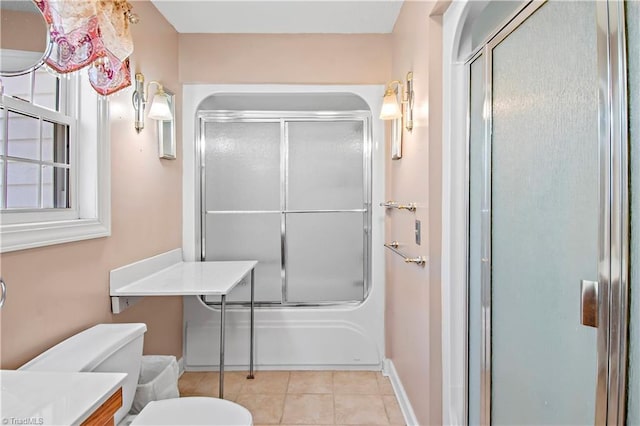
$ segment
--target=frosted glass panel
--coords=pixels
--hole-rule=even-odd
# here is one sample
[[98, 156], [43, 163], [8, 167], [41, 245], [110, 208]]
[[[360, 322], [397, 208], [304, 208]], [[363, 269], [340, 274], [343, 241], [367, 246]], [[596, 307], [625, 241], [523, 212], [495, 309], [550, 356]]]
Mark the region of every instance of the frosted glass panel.
[[628, 50], [629, 121], [630, 131], [630, 168], [631, 184], [630, 197], [631, 217], [630, 284], [631, 288], [629, 365], [628, 376], [628, 403], [627, 426], [640, 426], [640, 95], [640, 2], [632, 1], [626, 3], [627, 36]]
[[597, 280], [598, 214], [598, 135], [596, 39], [596, 2], [572, 2], [552, 1], [547, 3], [495, 48], [493, 61], [492, 218], [492, 423], [504, 425], [528, 424], [545, 425], [594, 425], [596, 355], [596, 329], [580, 325], [579, 287], [581, 279]]
[[280, 210], [280, 123], [255, 123], [243, 122], [221, 123], [209, 122], [205, 124], [206, 198], [206, 210], [237, 210], [241, 211], [256, 210]]
[[286, 271], [287, 283], [287, 302], [340, 301], [359, 301], [363, 299], [364, 286], [363, 265], [364, 258], [363, 243], [363, 215], [359, 213], [295, 213], [287, 215], [287, 267]]
[[364, 187], [363, 156], [364, 148], [363, 125], [362, 121], [340, 121], [336, 122], [288, 122], [288, 174], [288, 210], [340, 209], [362, 209], [364, 202]]
[[524, 1], [516, 0], [503, 0], [487, 2], [479, 16], [474, 20], [471, 28], [472, 50], [475, 50], [481, 43], [486, 42], [489, 35], [506, 22], [507, 19], [515, 13], [518, 8], [522, 7]]
[[481, 354], [481, 269], [481, 201], [482, 159], [484, 136], [483, 106], [484, 100], [484, 69], [485, 63], [483, 55], [471, 63], [470, 124], [469, 157], [470, 188], [469, 197], [469, 290], [469, 354], [468, 358], [469, 392], [469, 425], [480, 424], [480, 404], [481, 396], [480, 392]]
[[[206, 231], [206, 260], [255, 260], [259, 262], [255, 270], [255, 301], [281, 301], [281, 285], [280, 228], [280, 213], [267, 213], [265, 214], [211, 214], [207, 216]], [[237, 300], [249, 301], [250, 297], [248, 278], [245, 283], [237, 286], [226, 300], [232, 301]]]

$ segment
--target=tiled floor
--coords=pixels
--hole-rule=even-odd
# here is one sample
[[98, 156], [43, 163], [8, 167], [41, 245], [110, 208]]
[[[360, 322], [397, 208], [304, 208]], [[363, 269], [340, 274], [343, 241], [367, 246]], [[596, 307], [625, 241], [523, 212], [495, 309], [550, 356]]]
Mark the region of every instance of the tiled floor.
[[[246, 380], [246, 372], [225, 372], [225, 398], [239, 403], [251, 411], [255, 426], [271, 424], [294, 425], [404, 425], [404, 420], [388, 378], [378, 372], [364, 371], [257, 371], [254, 380]], [[180, 396], [218, 396], [218, 373], [210, 372], [185, 372], [179, 381]]]

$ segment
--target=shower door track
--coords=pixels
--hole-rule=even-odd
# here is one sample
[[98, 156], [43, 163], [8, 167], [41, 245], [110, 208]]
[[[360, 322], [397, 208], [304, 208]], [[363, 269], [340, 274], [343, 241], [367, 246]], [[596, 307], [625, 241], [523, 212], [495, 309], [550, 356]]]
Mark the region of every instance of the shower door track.
[[[358, 306], [366, 301], [371, 291], [370, 285], [371, 281], [370, 271], [371, 267], [371, 228], [372, 224], [371, 203], [372, 194], [371, 176], [372, 144], [371, 113], [366, 110], [355, 110], [346, 112], [326, 111], [282, 111], [270, 112], [260, 111], [202, 110], [197, 115], [199, 135], [196, 141], [196, 149], [200, 171], [200, 203], [199, 228], [200, 234], [198, 250], [202, 261], [206, 259], [206, 215], [244, 214], [281, 214], [280, 236], [282, 293], [280, 301], [255, 301], [254, 306], [259, 308], [306, 307], [325, 307], [332, 306], [353, 307]], [[314, 213], [359, 213], [363, 215], [363, 251], [364, 255], [363, 268], [363, 296], [361, 300], [294, 302], [287, 300], [288, 283], [286, 273], [287, 262], [286, 239], [286, 214], [312, 214]], [[288, 185], [288, 145], [287, 122], [335, 122], [337, 121], [360, 121], [363, 126], [363, 194], [364, 206], [359, 209], [307, 209], [303, 210], [287, 209]], [[219, 210], [204, 210], [206, 203], [205, 124], [210, 122], [223, 123], [280, 123], [280, 164], [281, 170], [280, 177], [281, 203], [280, 210], [223, 211]], [[247, 308], [251, 302], [239, 301], [226, 301], [226, 306]], [[219, 309], [221, 305], [220, 301], [199, 300], [209, 308]]]

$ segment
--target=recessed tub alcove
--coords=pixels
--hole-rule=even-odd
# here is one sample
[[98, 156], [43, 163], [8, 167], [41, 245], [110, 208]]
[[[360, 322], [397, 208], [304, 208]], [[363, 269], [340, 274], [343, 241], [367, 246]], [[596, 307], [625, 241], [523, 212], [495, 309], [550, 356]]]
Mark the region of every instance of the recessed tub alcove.
[[[383, 86], [185, 85], [183, 94], [184, 218], [184, 260], [230, 260], [253, 259], [260, 261], [256, 270], [256, 364], [259, 369], [380, 369], [384, 356], [384, 275], [383, 238], [384, 213], [379, 205], [384, 191], [384, 143], [382, 123], [377, 117], [383, 94]], [[184, 361], [186, 370], [208, 370], [216, 367], [218, 356], [219, 311], [214, 298], [203, 301], [196, 297], [184, 297]], [[231, 368], [246, 367], [249, 325], [246, 313], [249, 285], [241, 285], [228, 297], [226, 363]]]

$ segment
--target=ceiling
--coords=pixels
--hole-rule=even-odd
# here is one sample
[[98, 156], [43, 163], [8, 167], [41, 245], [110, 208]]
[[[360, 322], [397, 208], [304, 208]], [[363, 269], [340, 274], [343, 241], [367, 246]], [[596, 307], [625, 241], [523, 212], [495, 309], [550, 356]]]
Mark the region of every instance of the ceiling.
[[180, 33], [367, 33], [391, 33], [402, 5], [402, 0], [262, 0], [151, 0], [156, 7], [174, 27]]

